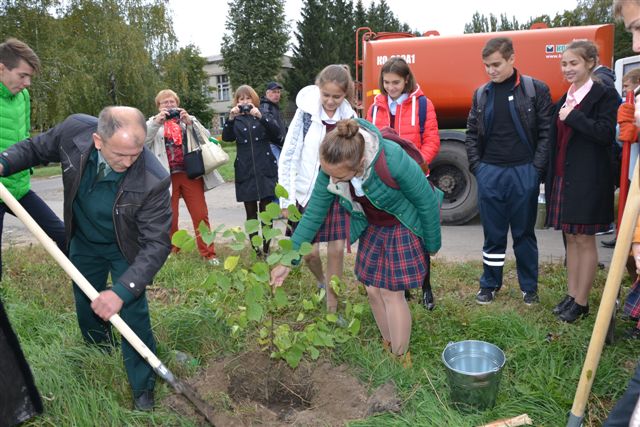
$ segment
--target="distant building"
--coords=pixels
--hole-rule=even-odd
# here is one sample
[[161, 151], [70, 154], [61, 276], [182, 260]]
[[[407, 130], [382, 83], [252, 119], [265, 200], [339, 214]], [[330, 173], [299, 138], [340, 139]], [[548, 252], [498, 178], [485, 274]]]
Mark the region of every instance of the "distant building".
[[[218, 135], [222, 132], [222, 128], [231, 108], [231, 102], [234, 90], [230, 84], [228, 75], [222, 65], [223, 56], [219, 54], [207, 57], [204, 69], [208, 76], [208, 84], [212, 89], [210, 95], [212, 100], [209, 105], [213, 111], [213, 116], [211, 126], [212, 135]], [[282, 83], [282, 77], [288, 70], [293, 68], [291, 64], [291, 57], [284, 55], [282, 58], [282, 68], [276, 79]], [[259, 93], [260, 97], [264, 94]]]

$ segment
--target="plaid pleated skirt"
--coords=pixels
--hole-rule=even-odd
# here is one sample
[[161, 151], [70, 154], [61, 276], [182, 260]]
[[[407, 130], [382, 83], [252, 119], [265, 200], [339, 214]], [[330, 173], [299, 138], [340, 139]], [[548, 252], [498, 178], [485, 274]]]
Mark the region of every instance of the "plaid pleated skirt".
[[[312, 243], [333, 241], [340, 240], [344, 240], [348, 238], [347, 233], [348, 212], [339, 204], [338, 197], [336, 196], [321, 227], [314, 238]], [[291, 237], [298, 223], [294, 223], [289, 221], [287, 226], [286, 235]], [[301, 205], [297, 204], [297, 207], [300, 213], [304, 213], [304, 209]]]
[[404, 226], [400, 224], [392, 226], [378, 226], [370, 224], [359, 238], [357, 258], [355, 268], [355, 273], [358, 279], [365, 285], [396, 291], [420, 287], [427, 272], [427, 257], [426, 252], [419, 238]]
[[[632, 318], [640, 318], [640, 280], [636, 280], [626, 298], [623, 310], [625, 314]], [[640, 322], [637, 324], [640, 325]]]
[[550, 201], [548, 208], [548, 224], [556, 230], [562, 230], [564, 233], [569, 234], [594, 235], [599, 232], [605, 232], [609, 230], [611, 224], [574, 224], [561, 222], [562, 198], [563, 177], [558, 176], [554, 177], [553, 188]]

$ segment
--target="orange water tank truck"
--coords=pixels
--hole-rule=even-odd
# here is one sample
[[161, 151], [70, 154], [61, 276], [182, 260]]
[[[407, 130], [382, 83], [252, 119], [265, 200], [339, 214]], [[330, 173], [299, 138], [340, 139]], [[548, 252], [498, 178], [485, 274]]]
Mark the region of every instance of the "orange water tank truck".
[[612, 68], [614, 31], [614, 24], [606, 24], [579, 27], [535, 28], [528, 30], [441, 36], [435, 31], [427, 32], [421, 37], [406, 33], [376, 33], [369, 28], [359, 28], [356, 33], [356, 67], [355, 76], [358, 83], [358, 109], [364, 117], [378, 91], [378, 80], [381, 67], [389, 58], [399, 56], [406, 60], [425, 94], [434, 103], [440, 128], [441, 150], [430, 166], [430, 180], [446, 194], [442, 209], [442, 221], [446, 224], [464, 224], [477, 215], [477, 186], [474, 176], [469, 172], [466, 151], [464, 146], [466, 122], [475, 89], [488, 81], [481, 58], [481, 51], [487, 40], [501, 35], [513, 39], [515, 54], [515, 67], [522, 73], [543, 81], [549, 86], [553, 102], [557, 101], [569, 88], [561, 73], [560, 62], [562, 52], [571, 41], [578, 39], [587, 39], [595, 41], [599, 48], [601, 64]]

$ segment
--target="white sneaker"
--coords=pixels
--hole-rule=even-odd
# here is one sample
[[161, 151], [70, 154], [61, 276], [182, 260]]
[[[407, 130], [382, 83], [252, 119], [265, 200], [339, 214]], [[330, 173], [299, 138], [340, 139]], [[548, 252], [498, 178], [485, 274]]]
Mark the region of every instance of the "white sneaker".
[[220, 265], [221, 264], [220, 260], [216, 257], [214, 257], [207, 260], [208, 264], [209, 264], [216, 267]]

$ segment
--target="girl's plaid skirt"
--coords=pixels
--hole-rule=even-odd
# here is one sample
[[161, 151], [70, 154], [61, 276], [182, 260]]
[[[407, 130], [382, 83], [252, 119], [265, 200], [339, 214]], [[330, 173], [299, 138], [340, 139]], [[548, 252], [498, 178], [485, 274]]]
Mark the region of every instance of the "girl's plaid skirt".
[[358, 250], [355, 268], [356, 277], [365, 285], [396, 291], [400, 291], [412, 288], [416, 288], [421, 285], [427, 272], [427, 256], [420, 239], [404, 226], [400, 224], [386, 227], [369, 224], [359, 239]]
[[[339, 204], [338, 197], [336, 196], [321, 227], [317, 233], [312, 243], [333, 241], [340, 240], [345, 240], [347, 237], [347, 228], [348, 214], [346, 210]], [[291, 236], [295, 230], [298, 223], [289, 222], [287, 224], [286, 236]], [[297, 207], [300, 213], [304, 213], [304, 209], [301, 205], [297, 204]]]
[[[636, 280], [626, 298], [623, 310], [630, 318], [640, 318], [640, 280], [636, 279]], [[640, 320], [637, 325], [640, 329]]]
[[548, 208], [548, 214], [547, 218], [549, 226], [550, 226], [557, 230], [562, 230], [564, 233], [569, 234], [594, 235], [599, 232], [605, 232], [609, 230], [611, 224], [573, 224], [561, 222], [562, 198], [563, 177], [557, 176], [554, 177], [553, 188], [550, 201]]

